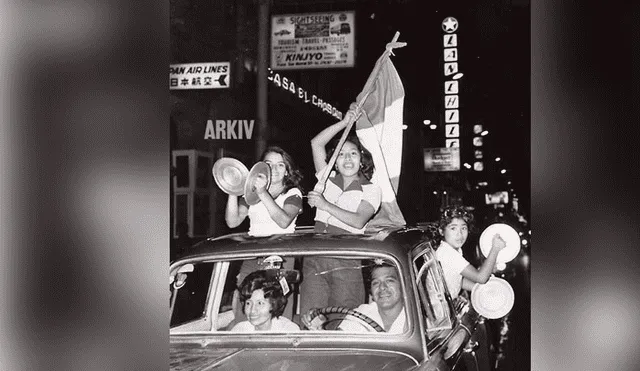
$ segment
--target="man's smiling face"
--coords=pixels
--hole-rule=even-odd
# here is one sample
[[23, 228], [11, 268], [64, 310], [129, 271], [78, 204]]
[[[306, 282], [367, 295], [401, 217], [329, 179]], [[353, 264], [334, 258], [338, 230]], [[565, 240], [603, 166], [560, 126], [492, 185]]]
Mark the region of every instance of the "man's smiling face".
[[387, 309], [398, 305], [402, 306], [402, 299], [400, 282], [397, 271], [394, 267], [388, 267], [384, 266], [375, 268], [372, 273], [371, 291], [373, 299], [377, 304], [380, 309]]

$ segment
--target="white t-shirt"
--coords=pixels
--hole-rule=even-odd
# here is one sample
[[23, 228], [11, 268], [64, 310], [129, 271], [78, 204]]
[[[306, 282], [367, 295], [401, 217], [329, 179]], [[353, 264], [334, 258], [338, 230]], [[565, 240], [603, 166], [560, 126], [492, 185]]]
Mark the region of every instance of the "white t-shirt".
[[461, 274], [464, 269], [470, 264], [463, 256], [461, 249], [456, 249], [445, 241], [442, 241], [436, 252], [436, 256], [442, 267], [446, 284], [453, 299], [457, 298], [461, 290], [463, 277]]
[[[378, 323], [382, 327], [384, 328], [382, 319], [379, 313], [377, 304], [375, 303], [363, 304], [354, 309], [357, 311], [367, 316]], [[403, 333], [406, 321], [406, 316], [404, 308], [392, 324], [387, 333]], [[359, 332], [363, 332], [365, 328], [361, 325], [347, 319], [342, 321], [339, 327], [342, 331]]]
[[[291, 332], [300, 331], [299, 326], [284, 316], [281, 316], [276, 318], [272, 318], [271, 328], [268, 332]], [[254, 326], [247, 320], [239, 323], [234, 326], [231, 331], [238, 332], [257, 332]]]
[[[248, 233], [251, 236], [268, 236], [276, 234], [292, 233], [295, 231], [297, 215], [286, 228], [281, 228], [271, 217], [266, 207], [263, 202], [258, 202], [260, 203], [248, 207], [248, 216], [250, 220], [250, 225]], [[284, 204], [293, 204], [299, 207], [299, 214], [302, 210], [302, 194], [300, 190], [294, 187], [283, 193], [277, 196], [274, 200], [279, 207], [284, 208]], [[241, 202], [245, 202], [243, 198]]]

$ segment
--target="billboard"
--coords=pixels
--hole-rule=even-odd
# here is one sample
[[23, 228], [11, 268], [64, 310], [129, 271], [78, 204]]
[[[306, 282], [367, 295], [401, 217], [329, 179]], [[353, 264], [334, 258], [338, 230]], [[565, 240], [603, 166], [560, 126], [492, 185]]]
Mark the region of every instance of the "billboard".
[[424, 170], [433, 172], [440, 171], [460, 171], [460, 147], [443, 147], [441, 148], [424, 148]]
[[229, 88], [230, 62], [203, 62], [201, 63], [170, 64], [170, 90], [199, 89], [206, 89]]
[[355, 13], [352, 11], [337, 12], [274, 15], [271, 19], [271, 61], [270, 65], [273, 70], [353, 67], [355, 59], [354, 33], [355, 29]]
[[[506, 191], [501, 191], [492, 193], [488, 194], [485, 194], [485, 203], [488, 204], [508, 204], [509, 202], [508, 192]], [[516, 202], [517, 204], [517, 200], [515, 200]]]

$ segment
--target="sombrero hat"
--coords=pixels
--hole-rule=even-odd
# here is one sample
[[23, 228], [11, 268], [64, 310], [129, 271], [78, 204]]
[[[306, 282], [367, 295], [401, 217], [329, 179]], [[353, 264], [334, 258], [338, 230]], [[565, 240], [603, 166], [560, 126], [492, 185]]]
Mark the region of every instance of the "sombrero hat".
[[243, 163], [236, 159], [228, 157], [222, 157], [215, 162], [212, 169], [212, 173], [215, 181], [221, 190], [228, 194], [238, 196], [243, 194], [246, 181], [249, 172], [247, 168]]

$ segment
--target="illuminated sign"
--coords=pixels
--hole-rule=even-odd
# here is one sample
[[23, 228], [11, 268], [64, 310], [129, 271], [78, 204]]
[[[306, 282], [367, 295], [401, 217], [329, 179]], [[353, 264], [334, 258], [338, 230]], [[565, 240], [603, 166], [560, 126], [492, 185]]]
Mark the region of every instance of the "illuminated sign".
[[459, 104], [458, 95], [445, 95], [445, 107], [446, 109], [457, 108], [459, 107]]
[[448, 110], [445, 110], [445, 122], [448, 123], [458, 123], [459, 121], [459, 110], [457, 109], [452, 109]]
[[444, 82], [444, 98], [445, 140], [445, 148], [437, 149], [432, 149], [429, 152], [425, 151], [425, 170], [430, 171], [451, 171], [460, 170], [460, 116], [459, 109], [460, 105], [459, 90], [459, 83], [454, 75], [458, 72], [458, 40], [457, 36], [454, 32], [458, 29], [458, 21], [452, 17], [447, 17], [442, 22], [442, 29], [445, 33], [443, 36], [443, 58], [444, 76], [451, 79]]
[[446, 137], [451, 138], [458, 138], [460, 135], [459, 128], [459, 124], [448, 124], [444, 126], [446, 131], [445, 133]]
[[460, 139], [458, 138], [454, 139], [446, 139], [445, 142], [445, 146], [448, 147], [460, 147]]
[[277, 15], [271, 17], [271, 66], [274, 70], [350, 67], [354, 67], [355, 55], [355, 13], [351, 11], [339, 12]]
[[229, 88], [230, 62], [206, 62], [204, 63], [170, 64], [170, 90], [203, 89], [208, 89]]
[[489, 194], [485, 194], [485, 203], [488, 204], [508, 204], [509, 202], [508, 192], [506, 191], [499, 191], [501, 192], [497, 192]]
[[338, 109], [314, 94], [310, 94], [306, 90], [299, 86], [292, 80], [275, 72], [269, 68], [268, 71], [269, 73], [267, 79], [280, 88], [289, 92], [295, 96], [301, 101], [315, 106], [332, 116], [340, 120], [342, 119], [343, 115]]
[[448, 33], [451, 33], [456, 31], [458, 27], [458, 21], [454, 18], [452, 17], [448, 17], [444, 19], [442, 23], [442, 30]]
[[440, 171], [456, 171], [460, 170], [460, 156], [459, 147], [452, 147], [448, 148], [424, 148], [424, 165], [425, 171], [433, 172]]

